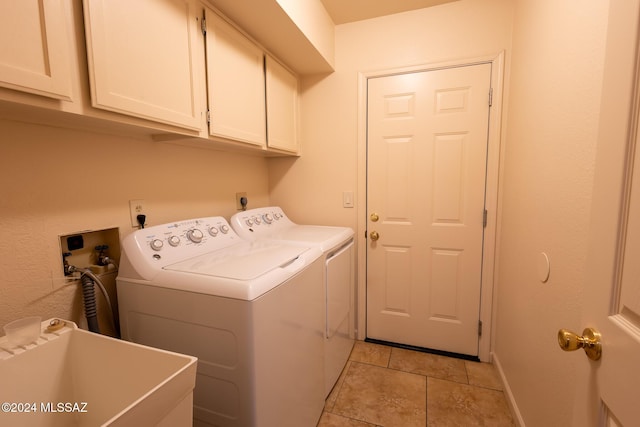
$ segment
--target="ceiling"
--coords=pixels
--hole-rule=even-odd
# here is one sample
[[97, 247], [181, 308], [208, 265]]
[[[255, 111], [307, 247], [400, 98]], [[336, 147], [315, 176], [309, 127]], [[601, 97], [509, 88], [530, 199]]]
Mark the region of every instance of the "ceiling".
[[451, 2], [459, 0], [321, 0], [326, 9], [336, 25], [398, 13], [416, 9], [420, 9]]

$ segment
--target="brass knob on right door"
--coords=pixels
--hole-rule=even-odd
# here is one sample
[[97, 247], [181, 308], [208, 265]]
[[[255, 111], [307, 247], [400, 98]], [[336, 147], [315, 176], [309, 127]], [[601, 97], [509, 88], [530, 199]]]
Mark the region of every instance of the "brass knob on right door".
[[374, 231], [373, 230], [370, 234], [370, 237], [372, 241], [377, 241], [379, 238], [380, 237], [378, 232]]
[[592, 328], [586, 328], [581, 336], [565, 329], [560, 329], [558, 332], [558, 342], [562, 350], [567, 351], [574, 351], [578, 349], [583, 348], [588, 357], [592, 360], [600, 360], [602, 352], [601, 334]]

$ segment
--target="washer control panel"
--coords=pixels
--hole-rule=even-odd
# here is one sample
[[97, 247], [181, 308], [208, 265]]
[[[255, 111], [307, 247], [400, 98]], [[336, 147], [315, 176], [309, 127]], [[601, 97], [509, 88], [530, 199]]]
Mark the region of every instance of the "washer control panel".
[[162, 266], [203, 254], [215, 251], [238, 243], [242, 241], [223, 217], [211, 217], [205, 218], [193, 219], [153, 226], [135, 231], [123, 239], [123, 249], [132, 255], [135, 251], [145, 258], [151, 259]]
[[264, 237], [271, 236], [279, 230], [285, 229], [295, 225], [284, 213], [282, 209], [278, 207], [265, 207], [242, 211], [232, 216], [230, 222], [233, 229], [237, 234], [243, 238], [250, 240], [254, 240], [260, 237]]

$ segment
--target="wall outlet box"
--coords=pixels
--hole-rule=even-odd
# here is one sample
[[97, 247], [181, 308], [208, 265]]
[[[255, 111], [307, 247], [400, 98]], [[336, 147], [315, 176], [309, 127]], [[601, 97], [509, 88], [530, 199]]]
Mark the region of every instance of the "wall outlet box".
[[[98, 257], [99, 253], [98, 246], [104, 247], [105, 255], [119, 263], [121, 251], [120, 248], [120, 233], [118, 228], [108, 228], [110, 229], [92, 230], [87, 230], [59, 236], [60, 258], [63, 275], [65, 271], [65, 261], [69, 264], [81, 269], [90, 268], [96, 274], [102, 274], [108, 271], [115, 271], [106, 266], [98, 266]], [[77, 279], [80, 276], [73, 276]]]

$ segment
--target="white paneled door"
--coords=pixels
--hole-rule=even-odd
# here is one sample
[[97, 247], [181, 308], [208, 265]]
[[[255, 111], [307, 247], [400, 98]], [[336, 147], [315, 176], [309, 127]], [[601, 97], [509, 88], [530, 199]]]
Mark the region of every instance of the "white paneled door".
[[368, 79], [367, 177], [367, 338], [475, 356], [477, 355], [482, 271], [484, 217], [491, 79], [491, 64], [485, 63], [372, 78]]
[[[637, 407], [637, 392], [640, 381], [638, 366], [640, 359], [640, 262], [640, 169], [640, 136], [636, 135], [632, 145], [636, 156], [627, 163], [624, 155], [619, 156], [617, 166], [614, 161], [599, 160], [594, 196], [590, 254], [592, 261], [588, 263], [583, 310], [583, 326], [596, 329], [602, 336], [602, 358], [597, 361], [580, 360], [584, 354], [567, 355], [580, 363], [580, 376], [588, 379], [587, 386], [579, 388], [584, 394], [577, 400], [576, 413], [578, 418], [595, 411], [590, 420], [580, 420], [575, 425], [603, 425], [608, 427], [640, 425], [640, 412]], [[619, 182], [619, 171], [627, 169], [626, 184]], [[574, 333], [579, 334], [582, 329], [575, 329]], [[609, 173], [603, 174], [608, 167]]]
[[589, 236], [589, 252], [584, 280], [582, 324], [558, 325], [581, 335], [583, 328], [593, 328], [601, 334], [602, 354], [599, 360], [589, 360], [582, 350], [567, 354], [575, 363], [576, 394], [573, 426], [588, 427], [640, 426], [640, 411], [638, 407], [638, 390], [640, 383], [640, 258], [640, 88], [640, 72], [636, 64], [640, 54], [636, 39], [628, 36], [640, 31], [640, 0], [631, 0], [624, 2], [612, 2], [609, 11], [609, 25], [598, 143], [595, 162], [595, 172]]

